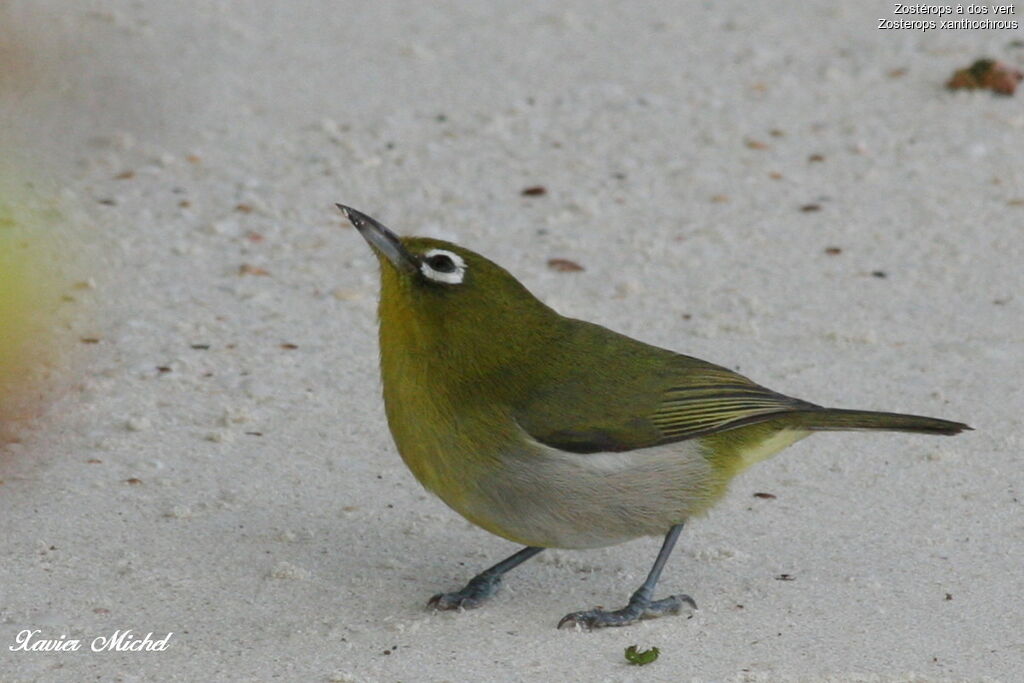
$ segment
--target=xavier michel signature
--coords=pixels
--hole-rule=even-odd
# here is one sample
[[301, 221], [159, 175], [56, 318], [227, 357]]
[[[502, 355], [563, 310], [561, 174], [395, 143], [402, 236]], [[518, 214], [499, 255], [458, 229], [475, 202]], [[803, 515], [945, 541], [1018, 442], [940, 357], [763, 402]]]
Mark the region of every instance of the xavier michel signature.
[[[131, 630], [116, 630], [112, 634], [96, 636], [89, 641], [89, 647], [94, 653], [107, 651], [120, 652], [166, 651], [174, 632], [169, 632], [162, 639], [154, 640], [152, 631], [140, 638]], [[39, 636], [41, 629], [25, 629], [18, 632], [14, 644], [9, 646], [9, 651], [80, 651], [83, 646], [83, 639], [67, 638], [64, 634], [57, 638], [43, 638]]]

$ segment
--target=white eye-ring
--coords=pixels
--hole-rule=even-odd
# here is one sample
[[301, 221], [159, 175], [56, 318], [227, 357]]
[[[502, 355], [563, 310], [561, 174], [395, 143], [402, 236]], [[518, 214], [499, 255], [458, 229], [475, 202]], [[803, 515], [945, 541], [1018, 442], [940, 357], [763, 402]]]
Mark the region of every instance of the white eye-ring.
[[463, 282], [464, 277], [467, 266], [464, 260], [458, 255], [450, 251], [439, 249], [431, 249], [423, 254], [421, 261], [420, 269], [424, 276], [431, 280], [447, 284], [459, 284]]

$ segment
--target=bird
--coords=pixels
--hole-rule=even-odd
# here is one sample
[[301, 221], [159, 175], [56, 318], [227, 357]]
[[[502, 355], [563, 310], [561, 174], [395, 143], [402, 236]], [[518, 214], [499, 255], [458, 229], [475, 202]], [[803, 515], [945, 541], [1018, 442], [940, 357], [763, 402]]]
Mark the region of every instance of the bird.
[[829, 408], [773, 391], [726, 367], [641, 342], [593, 323], [562, 316], [535, 296], [508, 271], [474, 251], [447, 241], [424, 237], [400, 237], [375, 219], [343, 204], [336, 205], [371, 247], [380, 265], [379, 344], [383, 400], [387, 423], [400, 456], [419, 483], [472, 524], [525, 547], [473, 577], [462, 589], [435, 594], [427, 604], [437, 610], [475, 609], [496, 593], [506, 573], [548, 548], [583, 549], [615, 545], [642, 536], [664, 537], [648, 576], [621, 609], [585, 609], [565, 615], [556, 626], [584, 630], [625, 625], [697, 608], [694, 599], [682, 593], [656, 599], [654, 589], [685, 524], [721, 499], [732, 479], [746, 468], [821, 430], [883, 430], [950, 436], [971, 428], [965, 423], [908, 414]]

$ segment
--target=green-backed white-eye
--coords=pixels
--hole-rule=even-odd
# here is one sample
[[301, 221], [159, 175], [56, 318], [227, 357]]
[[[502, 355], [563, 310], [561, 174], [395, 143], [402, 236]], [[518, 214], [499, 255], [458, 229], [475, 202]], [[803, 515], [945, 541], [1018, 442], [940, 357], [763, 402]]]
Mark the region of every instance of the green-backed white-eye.
[[460, 591], [435, 595], [428, 603], [438, 609], [473, 608], [495, 592], [504, 573], [547, 548], [592, 548], [620, 543], [644, 535], [665, 535], [665, 540], [647, 579], [621, 610], [585, 610], [567, 615], [558, 624], [588, 628], [623, 625], [696, 606], [686, 594], [653, 600], [654, 587], [685, 522], [717, 502], [737, 473], [814, 432], [830, 430], [887, 430], [951, 435], [970, 428], [962, 423], [912, 415], [827, 408], [774, 392], [724, 367], [649, 345], [588, 322], [563, 317], [536, 298], [506, 270], [468, 249], [438, 239], [399, 237], [368, 215], [337, 205], [374, 250], [380, 263], [379, 337], [383, 394], [388, 422], [399, 453], [418, 481], [473, 524], [526, 547], [475, 577]]

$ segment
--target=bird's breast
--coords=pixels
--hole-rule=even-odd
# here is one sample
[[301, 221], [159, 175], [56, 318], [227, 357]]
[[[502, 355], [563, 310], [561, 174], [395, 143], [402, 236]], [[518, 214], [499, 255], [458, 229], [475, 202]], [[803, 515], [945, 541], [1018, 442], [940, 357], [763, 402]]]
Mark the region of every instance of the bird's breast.
[[579, 454], [548, 447], [530, 439], [525, 446], [504, 456], [501, 468], [489, 473], [482, 486], [490, 514], [507, 533], [501, 535], [529, 545], [570, 548], [600, 547], [619, 543], [639, 536], [664, 534], [668, 528], [702, 512], [713, 503], [724, 490], [706, 459], [702, 445], [696, 440], [632, 451]]

